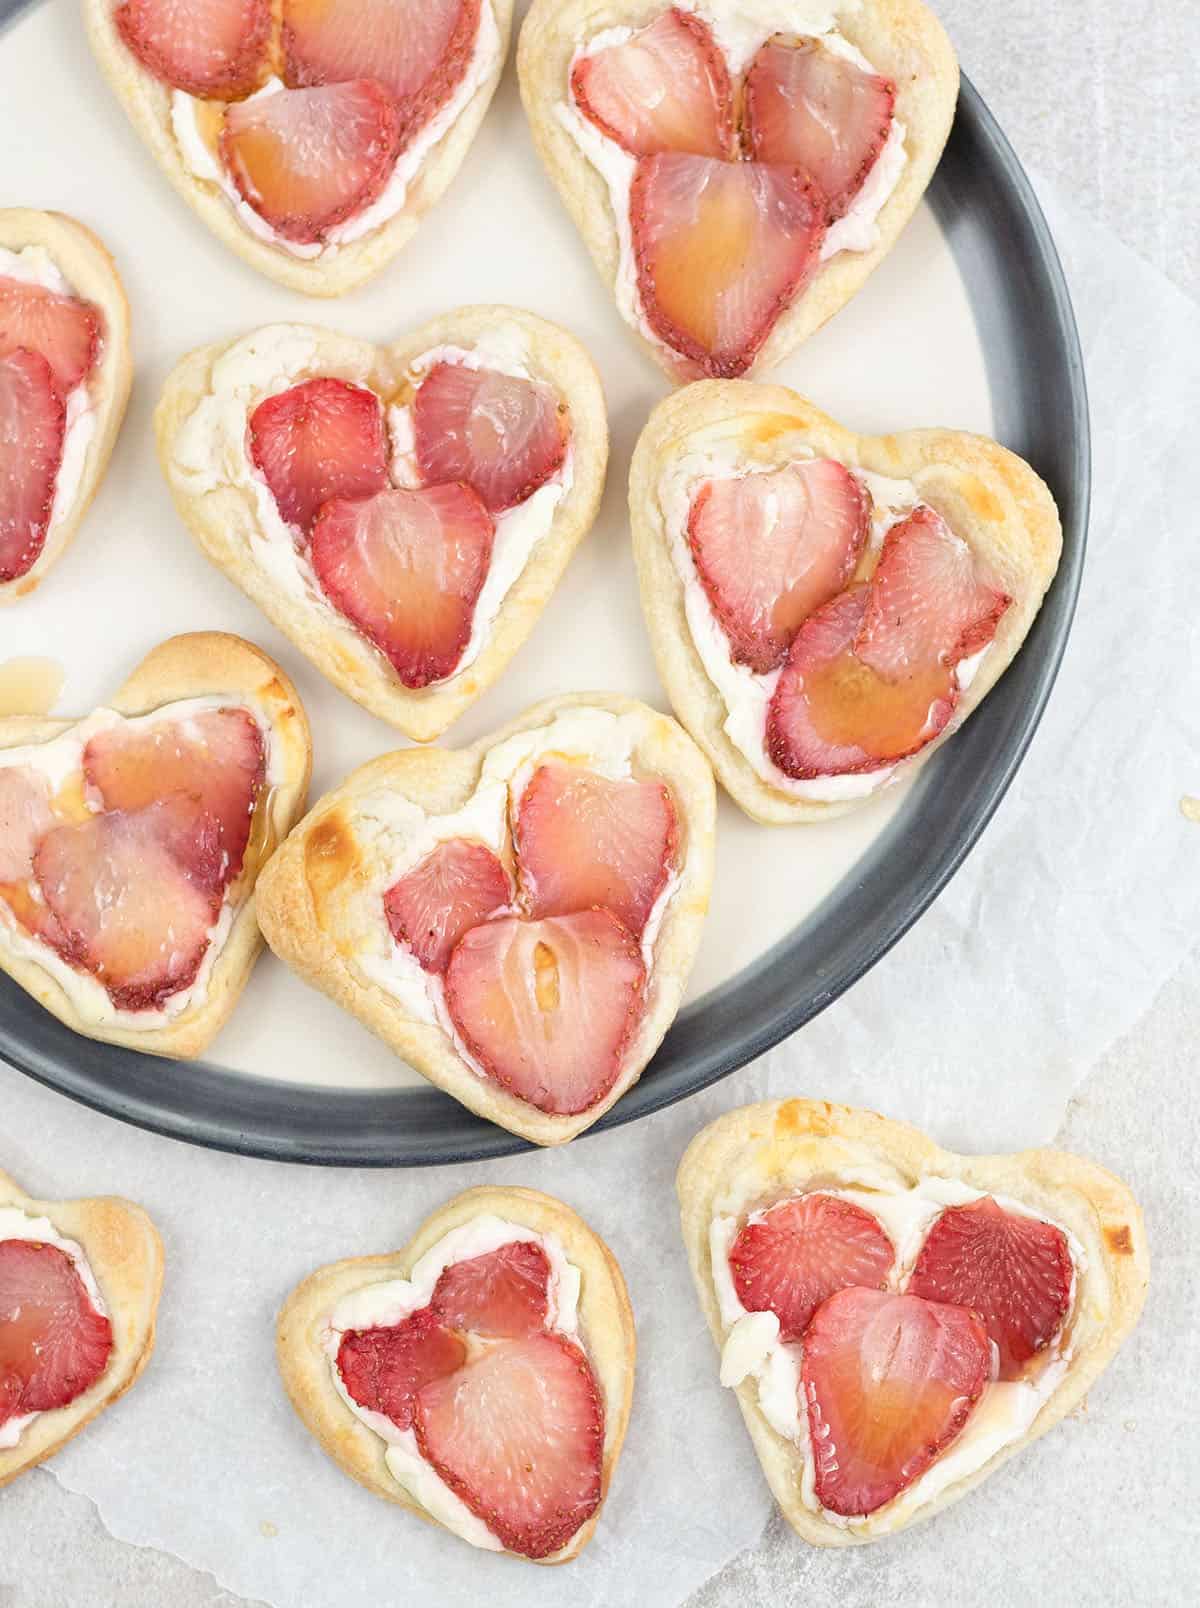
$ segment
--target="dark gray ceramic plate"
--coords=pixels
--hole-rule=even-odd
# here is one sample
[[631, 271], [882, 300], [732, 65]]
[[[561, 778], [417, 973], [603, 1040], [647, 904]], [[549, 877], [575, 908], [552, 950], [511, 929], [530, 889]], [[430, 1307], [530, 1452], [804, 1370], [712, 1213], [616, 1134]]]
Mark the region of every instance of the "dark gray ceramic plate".
[[[969, 82], [964, 79], [954, 131], [928, 195], [965, 282], [983, 345], [997, 437], [1037, 468], [1057, 498], [1064, 527], [1064, 554], [1057, 577], [1022, 652], [981, 708], [929, 765], [890, 825], [849, 875], [797, 929], [748, 969], [682, 1013], [640, 1081], [592, 1132], [637, 1119], [720, 1079], [791, 1034], [862, 976], [920, 916], [975, 844], [1022, 760], [1053, 684], [1070, 628], [1084, 556], [1090, 477], [1090, 452], [1083, 366], [1069, 298], [1054, 246], [1027, 179], [999, 127]], [[0, 1056], [38, 1080], [123, 1120], [192, 1142], [277, 1159], [347, 1165], [428, 1165], [502, 1155], [526, 1148], [522, 1141], [481, 1120], [431, 1086], [367, 1092], [256, 1080], [200, 1062], [169, 1079], [156, 1058], [79, 1039], [8, 980], [0, 977]], [[0, 0], [0, 22], [16, 14], [29, 0]]]

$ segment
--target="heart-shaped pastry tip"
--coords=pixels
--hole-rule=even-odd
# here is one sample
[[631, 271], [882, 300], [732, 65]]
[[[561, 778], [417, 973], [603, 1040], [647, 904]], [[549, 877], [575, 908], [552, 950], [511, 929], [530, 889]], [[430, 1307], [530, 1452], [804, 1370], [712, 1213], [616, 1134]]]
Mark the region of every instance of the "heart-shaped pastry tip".
[[246, 642], [217, 632], [173, 638], [149, 654], [107, 706], [76, 722], [14, 717], [0, 721], [0, 967], [76, 1032], [158, 1054], [191, 1057], [207, 1045], [236, 1003], [260, 946], [253, 896], [258, 872], [303, 810], [310, 764], [308, 725], [295, 691], [275, 662]]
[[957, 95], [958, 65], [939, 22], [919, 0], [866, 0], [851, 7], [829, 2], [747, 8], [734, 0], [643, 1], [535, 0], [520, 34], [519, 65], [522, 93], [536, 144], [602, 275], [614, 290], [620, 312], [664, 368], [677, 379], [739, 377], [777, 363], [847, 302], [891, 247], [921, 199], [947, 139]]
[[1026, 463], [983, 437], [945, 430], [916, 430], [875, 438], [855, 436], [789, 390], [741, 382], [702, 382], [671, 395], [652, 415], [634, 452], [630, 482], [631, 522], [644, 611], [659, 668], [678, 716], [710, 758], [719, 778], [746, 813], [768, 822], [804, 822], [844, 811], [909, 775], [968, 717], [1020, 648], [1056, 571], [1063, 537], [1051, 493]]
[[275, 325], [186, 357], [168, 380], [155, 417], [161, 463], [182, 516], [205, 553], [245, 591], [337, 687], [417, 741], [436, 737], [494, 682], [525, 640], [597, 512], [607, 466], [607, 423], [600, 380], [585, 350], [561, 329], [516, 309], [480, 306], [450, 313], [386, 348], [307, 326]]
[[11, 1178], [0, 1171], [0, 1486], [45, 1460], [130, 1387], [146, 1365], [153, 1347], [163, 1261], [160, 1238], [145, 1211], [129, 1202], [111, 1198], [56, 1202], [39, 1201], [24, 1195]]
[[519, 1188], [478, 1188], [461, 1195], [434, 1213], [404, 1251], [334, 1263], [309, 1276], [286, 1301], [278, 1324], [278, 1359], [285, 1386], [300, 1417], [337, 1464], [374, 1493], [431, 1519], [483, 1550], [502, 1551], [539, 1563], [563, 1563], [577, 1556], [593, 1533], [623, 1443], [632, 1394], [636, 1338], [622, 1272], [605, 1245], [573, 1211], [549, 1196]]
[[0, 476], [0, 605], [28, 596], [66, 549], [102, 479], [123, 418], [131, 380], [128, 305], [112, 259], [100, 241], [82, 225], [63, 214], [14, 208], [0, 210], [0, 438], [6, 445]]
[[351, 1011], [415, 1068], [473, 1110], [537, 1144], [562, 1143], [589, 1127], [638, 1079], [679, 1007], [702, 927], [712, 878], [715, 790], [707, 762], [675, 722], [628, 698], [580, 693], [540, 704], [502, 731], [461, 752], [405, 750], [363, 767], [318, 803], [273, 859], [258, 885], [258, 917], [269, 945], [302, 976]]
[[684, 1235], [700, 1298], [721, 1353], [721, 1382], [734, 1388], [766, 1477], [790, 1524], [813, 1545], [843, 1546], [878, 1540], [943, 1509], [1075, 1408], [1137, 1322], [1149, 1279], [1142, 1215], [1129, 1189], [1105, 1170], [1074, 1156], [1049, 1150], [976, 1158], [944, 1152], [916, 1130], [871, 1113], [809, 1100], [788, 1100], [741, 1108], [708, 1125], [687, 1148], [677, 1179]]
[[222, 240], [257, 269], [291, 288], [322, 296], [339, 295], [371, 278], [408, 242], [424, 214], [451, 184], [483, 120], [503, 68], [511, 26], [512, 0], [255, 0], [209, 0], [183, 6], [176, 0], [84, 0], [85, 19], [96, 58], [132, 122], [176, 189]]

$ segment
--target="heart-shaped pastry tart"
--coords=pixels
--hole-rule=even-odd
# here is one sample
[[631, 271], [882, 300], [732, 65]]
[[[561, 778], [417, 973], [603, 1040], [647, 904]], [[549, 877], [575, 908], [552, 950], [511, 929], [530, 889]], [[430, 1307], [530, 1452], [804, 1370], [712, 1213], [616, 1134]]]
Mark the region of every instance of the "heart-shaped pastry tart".
[[275, 661], [242, 639], [219, 633], [197, 633], [171, 638], [147, 655], [109, 704], [81, 720], [0, 718], [0, 967], [74, 1032], [155, 1054], [188, 1058], [202, 1052], [232, 1011], [261, 946], [254, 899], [258, 871], [303, 811], [310, 769], [309, 727], [295, 690]]
[[10, 1177], [0, 1171], [0, 1487], [52, 1455], [135, 1382], [151, 1356], [163, 1269], [163, 1247], [151, 1220], [140, 1207], [116, 1197], [49, 1203], [25, 1196]]
[[298, 973], [364, 1022], [411, 1066], [479, 1114], [540, 1145], [565, 1142], [592, 1124], [637, 1080], [678, 1010], [700, 937], [712, 880], [715, 790], [706, 760], [674, 721], [626, 697], [577, 693], [541, 703], [501, 731], [464, 750], [406, 750], [371, 761], [318, 803], [266, 867], [258, 889], [258, 916], [268, 944]]
[[422, 217], [452, 183], [480, 126], [502, 72], [511, 28], [512, 0], [192, 0], [84, 0], [84, 15], [95, 56], [128, 116], [172, 184], [221, 240], [261, 272], [290, 288], [318, 296], [338, 296], [374, 276], [411, 239]]
[[733, 1387], [772, 1493], [798, 1534], [815, 1545], [842, 1546], [877, 1540], [945, 1508], [1078, 1406], [1139, 1319], [1150, 1272], [1141, 1212], [1127, 1185], [1093, 1163], [1053, 1149], [975, 1158], [945, 1152], [917, 1130], [866, 1111], [800, 1099], [747, 1106], [710, 1123], [688, 1147], [677, 1176], [683, 1231], [702, 1305], [721, 1353], [721, 1383]]
[[599, 376], [583, 348], [560, 328], [512, 308], [460, 308], [384, 348], [308, 326], [279, 325], [191, 354], [169, 378], [155, 418], [161, 462], [180, 512], [202, 548], [335, 685], [416, 741], [435, 738], [495, 681], [532, 629], [598, 509], [607, 463], [607, 423]]
[[844, 811], [913, 772], [970, 714], [1008, 666], [1026, 636], [1057, 568], [1062, 540], [1057, 510], [1046, 486], [1025, 462], [984, 437], [948, 430], [915, 430], [878, 437], [854, 435], [790, 390], [741, 382], [702, 382], [669, 396], [652, 414], [635, 450], [630, 477], [631, 522], [643, 607], [661, 676], [680, 719], [709, 757], [721, 782], [747, 814], [768, 823], [813, 821]]
[[70, 543], [101, 481], [122, 422], [131, 383], [129, 309], [111, 255], [90, 230], [66, 215], [22, 208], [0, 209], [0, 444], [4, 460], [0, 476], [0, 606], [31, 593]]
[[568, 1207], [539, 1191], [499, 1187], [469, 1189], [434, 1213], [402, 1252], [340, 1261], [314, 1272], [286, 1300], [278, 1324], [278, 1361], [287, 1392], [302, 1421], [341, 1468], [374, 1493], [440, 1525], [477, 1547], [551, 1565], [575, 1558], [592, 1535], [623, 1444], [632, 1395], [635, 1357], [633, 1317], [621, 1271], [604, 1242]]
[[958, 64], [940, 24], [920, 0], [770, 0], [750, 6], [731, 0], [536, 0], [521, 31], [518, 62], [522, 95], [540, 154], [624, 318], [667, 372], [677, 379], [736, 377], [777, 364], [844, 305], [886, 254], [915, 210], [938, 162], [953, 119], [958, 87]]

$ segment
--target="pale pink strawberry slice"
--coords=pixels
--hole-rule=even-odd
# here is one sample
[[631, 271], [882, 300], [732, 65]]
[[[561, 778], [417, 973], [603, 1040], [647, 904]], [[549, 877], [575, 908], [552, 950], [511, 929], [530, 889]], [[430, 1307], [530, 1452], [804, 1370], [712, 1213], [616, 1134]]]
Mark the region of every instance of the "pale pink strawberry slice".
[[299, 85], [319, 85], [354, 79], [375, 79], [388, 90], [398, 106], [401, 137], [406, 143], [450, 98], [465, 75], [479, 28], [481, 0], [336, 0], [283, 0], [283, 43], [287, 83]]
[[48, 361], [39, 354], [21, 348], [0, 356], [0, 583], [12, 581], [29, 572], [43, 548], [53, 507], [55, 487], [62, 456], [65, 427], [65, 411]]
[[850, 1286], [883, 1289], [894, 1260], [894, 1247], [876, 1219], [859, 1205], [829, 1194], [813, 1192], [783, 1202], [752, 1218], [741, 1228], [729, 1252], [729, 1263], [738, 1297], [748, 1311], [773, 1311], [780, 1320], [780, 1338], [786, 1342], [800, 1339], [818, 1305], [839, 1290]]
[[21, 348], [41, 354], [49, 364], [61, 397], [65, 398], [91, 370], [98, 354], [101, 328], [98, 311], [89, 303], [36, 285], [0, 276], [0, 357]]
[[560, 1334], [543, 1333], [497, 1343], [456, 1373], [423, 1386], [417, 1397], [414, 1423], [419, 1447], [439, 1475], [510, 1551], [532, 1558], [545, 1558], [563, 1547], [598, 1508], [602, 1494], [604, 1410], [588, 1359], [577, 1345]]
[[0, 768], [0, 885], [23, 883], [32, 873], [34, 852], [40, 839], [53, 823], [49, 785], [44, 775], [30, 767], [9, 766]]
[[371, 390], [334, 378], [309, 379], [261, 402], [248, 419], [250, 456], [272, 492], [284, 520], [307, 534], [321, 506], [332, 499], [368, 496], [388, 485], [388, 450], [382, 406]]
[[578, 764], [554, 761], [538, 766], [522, 794], [517, 810], [516, 837], [520, 879], [532, 916], [558, 916], [599, 906], [608, 910], [636, 937], [640, 937], [654, 905], [672, 873], [679, 839], [678, 817], [670, 791], [662, 782], [634, 779], [609, 779]]
[[347, 1393], [363, 1408], [384, 1414], [403, 1430], [412, 1426], [415, 1398], [423, 1386], [455, 1372], [466, 1359], [467, 1349], [464, 1339], [443, 1326], [427, 1306], [393, 1327], [346, 1331], [338, 1347], [337, 1366]]
[[416, 460], [425, 483], [462, 482], [472, 487], [490, 511], [498, 512], [521, 503], [558, 471], [566, 453], [566, 407], [547, 384], [485, 368], [471, 368], [462, 363], [444, 362], [434, 366], [417, 389], [412, 408]]
[[272, 16], [271, 0], [122, 0], [113, 16], [122, 40], [146, 70], [164, 83], [194, 96], [230, 100], [249, 94], [256, 86], [266, 64]]
[[709, 23], [694, 14], [673, 7], [624, 41], [579, 58], [571, 73], [571, 90], [580, 111], [606, 135], [634, 155], [645, 156], [674, 151], [719, 158], [734, 154], [733, 91], [724, 55], [715, 43]]
[[9, 1418], [64, 1407], [96, 1383], [106, 1369], [113, 1345], [111, 1322], [95, 1309], [73, 1260], [59, 1247], [35, 1240], [0, 1240], [0, 1427]]
[[691, 505], [688, 527], [689, 542], [700, 579], [712, 609], [728, 638], [733, 658], [764, 674], [779, 665], [803, 620], [847, 586], [857, 566], [869, 528], [871, 501], [868, 493], [843, 465], [831, 459], [810, 459], [773, 471], [705, 482]]
[[194, 815], [217, 822], [223, 865], [221, 886], [234, 878], [241, 869], [254, 809], [265, 778], [265, 747], [259, 726], [245, 708], [204, 710], [180, 720], [158, 720], [147, 726], [121, 725], [99, 733], [86, 744], [82, 764], [87, 781], [97, 790], [106, 809], [133, 813], [168, 797], [186, 801]]
[[540, 1110], [561, 1115], [585, 1111], [611, 1090], [642, 1005], [645, 968], [638, 945], [626, 927], [605, 910], [591, 910], [532, 922], [503, 917], [470, 930], [455, 948], [446, 971], [445, 994], [448, 1011], [468, 1050], [497, 1083]]
[[494, 529], [493, 520], [474, 491], [465, 485], [449, 484], [420, 490], [390, 489], [361, 500], [335, 500], [324, 506], [312, 530], [310, 559], [326, 596], [389, 661], [404, 686], [419, 688], [452, 675], [471, 637], [475, 606], [490, 566]]
[[639, 159], [630, 192], [630, 215], [640, 299], [648, 325], [686, 364], [685, 372], [726, 379], [739, 376], [748, 368], [777, 320], [814, 270], [825, 225], [824, 202], [797, 167], [726, 161], [674, 152]]
[[396, 881], [384, 894], [384, 909], [389, 928], [396, 941], [409, 947], [424, 970], [443, 974], [454, 946], [466, 932], [511, 904], [512, 892], [508, 874], [497, 856], [484, 844], [466, 839], [449, 839], [438, 844], [428, 855]]
[[540, 1331], [545, 1326], [548, 1312], [548, 1292], [551, 1268], [543, 1246], [531, 1241], [509, 1243], [494, 1251], [449, 1265], [439, 1277], [430, 1305], [431, 1312], [449, 1328], [468, 1331], [492, 1338], [520, 1338]]
[[320, 244], [327, 232], [369, 206], [382, 191], [394, 167], [401, 133], [396, 103], [385, 87], [373, 80], [361, 79], [308, 88], [287, 89], [232, 104], [226, 111], [220, 141], [221, 157], [242, 198], [281, 236], [299, 244]]
[[976, 1202], [944, 1210], [926, 1237], [908, 1284], [909, 1294], [969, 1307], [981, 1315], [1000, 1356], [999, 1378], [1018, 1379], [1029, 1360], [1059, 1334], [1070, 1306], [1074, 1269], [1066, 1237], [1060, 1229], [1043, 1221], [1003, 1209], [989, 1196]]
[[796, 164], [828, 199], [830, 220], [843, 216], [884, 148], [892, 124], [896, 85], [811, 38], [777, 35], [761, 46], [748, 71], [743, 92], [743, 122], [749, 155], [763, 162]]
[[817, 1309], [804, 1335], [801, 1398], [806, 1402], [815, 1464], [815, 1493], [823, 1508], [842, 1515], [871, 1514], [915, 1481], [959, 1434], [989, 1380], [991, 1346], [979, 1316], [963, 1307], [927, 1301], [914, 1296], [851, 1287], [832, 1295]]

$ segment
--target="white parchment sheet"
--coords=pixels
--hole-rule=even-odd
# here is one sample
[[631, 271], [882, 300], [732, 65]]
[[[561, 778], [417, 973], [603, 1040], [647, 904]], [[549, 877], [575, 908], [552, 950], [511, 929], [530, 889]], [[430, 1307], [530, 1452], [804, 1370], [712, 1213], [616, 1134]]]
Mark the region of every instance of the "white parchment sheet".
[[[0, 1068], [0, 1162], [34, 1193], [125, 1192], [145, 1202], [165, 1232], [169, 1271], [156, 1358], [136, 1390], [53, 1462], [54, 1477], [93, 1498], [114, 1536], [174, 1552], [236, 1592], [283, 1608], [419, 1602], [497, 1607], [676, 1604], [761, 1533], [770, 1505], [731, 1397], [717, 1388], [715, 1355], [692, 1292], [677, 1231], [672, 1175], [683, 1146], [703, 1122], [734, 1105], [770, 1094], [803, 1093], [867, 1104], [918, 1123], [952, 1146], [985, 1151], [1051, 1138], [1073, 1089], [1108, 1045], [1135, 1022], [1193, 945], [1200, 898], [1200, 828], [1179, 813], [1180, 795], [1200, 792], [1200, 658], [1194, 578], [1198, 514], [1194, 441], [1200, 409], [1200, 310], [1157, 273], [1043, 187], [1050, 220], [1065, 259], [1083, 337], [1093, 411], [1096, 471], [1091, 544], [1077, 624], [1058, 686], [1024, 768], [976, 852], [924, 920], [855, 990], [785, 1046], [707, 1093], [637, 1125], [557, 1151], [481, 1166], [370, 1174], [289, 1168], [202, 1152], [117, 1125]], [[627, 1275], [639, 1326], [639, 1375], [631, 1430], [604, 1519], [584, 1559], [564, 1570], [538, 1570], [485, 1555], [378, 1502], [337, 1472], [290, 1413], [274, 1372], [273, 1315], [283, 1294], [319, 1262], [400, 1245], [431, 1208], [469, 1183], [522, 1182], [562, 1195], [610, 1241]], [[937, 1548], [936, 1524], [903, 1545]]]

